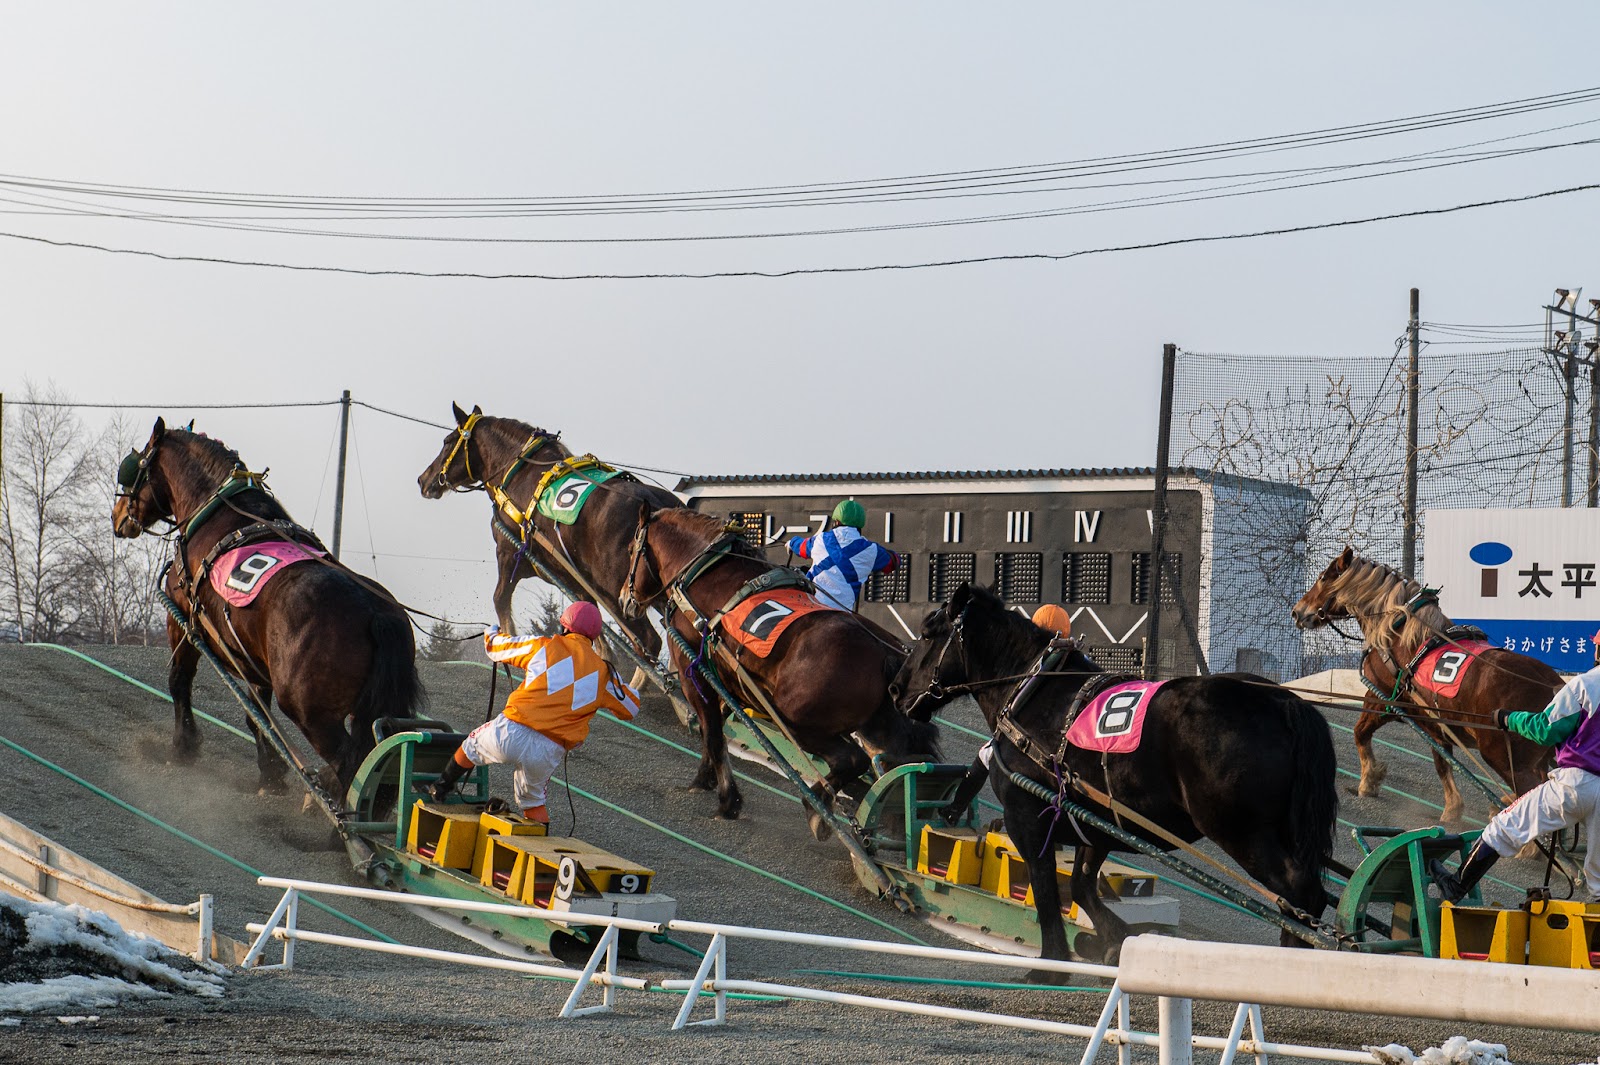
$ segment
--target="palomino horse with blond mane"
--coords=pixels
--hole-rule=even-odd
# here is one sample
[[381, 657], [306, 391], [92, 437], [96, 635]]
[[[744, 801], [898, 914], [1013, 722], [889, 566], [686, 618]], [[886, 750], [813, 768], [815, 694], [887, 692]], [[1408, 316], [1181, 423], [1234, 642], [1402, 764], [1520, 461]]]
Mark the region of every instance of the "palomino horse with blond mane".
[[[1538, 784], [1546, 770], [1550, 751], [1494, 727], [1492, 714], [1499, 708], [1533, 711], [1542, 709], [1562, 682], [1555, 669], [1533, 658], [1491, 646], [1477, 634], [1453, 632], [1453, 622], [1439, 607], [1435, 592], [1383, 565], [1366, 560], [1346, 546], [1291, 610], [1298, 627], [1313, 630], [1337, 619], [1354, 618], [1365, 639], [1360, 673], [1368, 690], [1354, 734], [1361, 765], [1360, 796], [1376, 795], [1387, 768], [1373, 756], [1372, 733], [1397, 715], [1385, 708], [1399, 703], [1454, 722], [1483, 722], [1479, 727], [1419, 722], [1437, 744], [1449, 751], [1457, 742], [1474, 748], [1517, 796]], [[1460, 819], [1464, 805], [1446, 759], [1435, 749], [1434, 764], [1446, 794], [1442, 820]]]

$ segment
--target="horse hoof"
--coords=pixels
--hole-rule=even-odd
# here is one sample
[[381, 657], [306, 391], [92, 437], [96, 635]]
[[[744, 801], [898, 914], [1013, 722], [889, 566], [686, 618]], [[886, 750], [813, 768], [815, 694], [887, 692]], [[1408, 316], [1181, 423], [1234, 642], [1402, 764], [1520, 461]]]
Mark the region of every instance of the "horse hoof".
[[814, 811], [808, 814], [808, 823], [811, 833], [816, 841], [821, 842], [828, 840], [833, 834], [833, 830], [830, 824]]
[[288, 793], [289, 789], [286, 782], [281, 780], [262, 781], [257, 791], [258, 797], [279, 797]]

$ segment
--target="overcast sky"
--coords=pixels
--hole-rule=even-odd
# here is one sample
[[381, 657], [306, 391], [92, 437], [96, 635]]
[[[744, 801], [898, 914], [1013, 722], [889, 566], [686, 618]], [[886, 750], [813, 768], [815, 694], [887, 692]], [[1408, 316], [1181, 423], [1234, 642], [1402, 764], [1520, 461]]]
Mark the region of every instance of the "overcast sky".
[[[0, 173], [83, 182], [229, 192], [418, 198], [582, 196], [795, 185], [1010, 167], [1177, 148], [1430, 113], [1587, 87], [1580, 16], [1491, 4], [534, 4], [4, 4], [0, 9]], [[1043, 261], [767, 279], [534, 281], [373, 277], [167, 261], [0, 238], [0, 390], [53, 381], [82, 401], [161, 403], [170, 423], [195, 414], [185, 403], [334, 399], [343, 387], [377, 405], [444, 422], [451, 398], [562, 430], [573, 449], [673, 470], [747, 472], [1138, 465], [1153, 461], [1159, 349], [1386, 356], [1404, 325], [1408, 287], [1421, 287], [1425, 319], [1474, 323], [1533, 322], [1553, 287], [1587, 280], [1600, 195], [1587, 193], [1467, 213], [1290, 236]], [[177, 255], [363, 269], [574, 274], [778, 270], [1069, 251], [1404, 212], [1577, 185], [1595, 174], [1593, 146], [1306, 189], [1066, 217], [841, 235], [635, 243], [627, 240], [881, 226], [1061, 207], [1147, 193], [1125, 189], [818, 208], [591, 218], [302, 223], [349, 232], [617, 243], [477, 243], [289, 235], [40, 213], [38, 196], [0, 187], [3, 232]], [[413, 478], [438, 448], [439, 432], [357, 410], [345, 556], [418, 604], [486, 618], [492, 580], [482, 498], [420, 499]], [[335, 411], [199, 412], [198, 426], [236, 446], [301, 520], [329, 532]], [[1522, 145], [1591, 137], [1600, 103], [1297, 154], [1218, 163], [1212, 175], [1380, 159], [1523, 134]], [[154, 410], [134, 412], [141, 445]]]

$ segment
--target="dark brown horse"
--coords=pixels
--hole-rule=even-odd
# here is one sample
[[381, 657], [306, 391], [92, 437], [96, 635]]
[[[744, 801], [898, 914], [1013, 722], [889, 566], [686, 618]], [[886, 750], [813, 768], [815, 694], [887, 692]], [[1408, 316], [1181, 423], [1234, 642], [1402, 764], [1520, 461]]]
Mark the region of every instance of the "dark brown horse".
[[[752, 682], [747, 685], [717, 652], [706, 648], [694, 620], [671, 603], [670, 588], [712, 545], [725, 544], [729, 552], [679, 589], [700, 618], [712, 618], [754, 577], [782, 572], [729, 530], [722, 518], [680, 508], [635, 512], [639, 527], [628, 561], [625, 599], [662, 608], [669, 623], [718, 670], [733, 692], [751, 707], [762, 706], [752, 683], [781, 716], [801, 748], [828, 764], [830, 772], [816, 790], [824, 802], [870, 769], [870, 759], [881, 755], [888, 766], [938, 759], [937, 726], [904, 718], [887, 690], [903, 659], [903, 650], [852, 612], [827, 608], [799, 615], [780, 633], [765, 657], [733, 650]], [[742, 801], [727, 761], [721, 714], [709, 689], [703, 695], [691, 673], [690, 662], [674, 642], [669, 648], [685, 696], [699, 717], [704, 755], [693, 786], [704, 789], [717, 786], [719, 815], [737, 818]], [[827, 834], [824, 821], [811, 813], [812, 830], [820, 839]]]
[[[270, 577], [247, 606], [226, 605], [203, 571], [214, 548], [225, 539], [241, 546], [285, 539], [316, 547], [315, 537], [297, 526], [256, 475], [247, 474], [238, 454], [216, 440], [184, 430], [168, 430], [159, 418], [143, 451], [131, 453], [119, 471], [120, 491], [111, 513], [115, 536], [132, 538], [164, 519], [176, 525], [176, 558], [166, 573], [165, 590], [219, 659], [252, 690], [263, 708], [275, 697], [281, 711], [297, 725], [337, 780], [339, 797], [374, 744], [372, 725], [380, 717], [409, 717], [426, 700], [416, 671], [413, 634], [406, 613], [385, 590], [329, 559], [288, 564]], [[168, 633], [172, 651], [168, 682], [175, 709], [174, 747], [180, 761], [193, 760], [202, 742], [192, 714], [191, 688], [200, 653], [183, 626], [169, 616]], [[256, 731], [258, 763], [263, 790], [280, 791], [287, 768]]]
[[[1129, 753], [1103, 754], [1060, 743], [1069, 711], [1086, 680], [1102, 671], [1075, 646], [1007, 713], [1018, 733], [997, 726], [1021, 679], [1037, 664], [1053, 638], [986, 589], [962, 584], [947, 604], [929, 614], [896, 685], [905, 711], [940, 705], [970, 689], [995, 736], [989, 779], [1003, 806], [1006, 829], [1027, 863], [1041, 930], [1042, 957], [1063, 960], [1068, 954], [1056, 872], [1056, 848], [1074, 844], [1071, 897], [1093, 920], [1095, 936], [1078, 938], [1079, 951], [1112, 963], [1129, 928], [1098, 897], [1099, 872], [1109, 852], [1131, 848], [1091, 825], [1052, 816], [1052, 808], [1036, 792], [1056, 793], [1058, 776], [1074, 777], [1185, 842], [1209, 837], [1264, 887], [1315, 919], [1327, 905], [1320, 875], [1330, 856], [1337, 806], [1334, 751], [1327, 724], [1313, 707], [1282, 687], [1257, 676], [1236, 673], [1169, 680], [1151, 697], [1138, 747]], [[1167, 851], [1174, 845], [1088, 795], [1069, 790], [1068, 798]], [[1297, 946], [1301, 940], [1284, 930], [1282, 943]], [[1017, 734], [1035, 747], [1032, 755], [1018, 745]], [[1018, 784], [1013, 773], [1032, 781], [1031, 789]]]
[[[682, 506], [676, 496], [666, 490], [628, 478], [614, 478], [592, 490], [573, 525], [564, 525], [535, 512], [530, 519], [541, 536], [530, 541], [526, 553], [496, 530], [497, 523], [519, 534], [518, 524], [491, 498], [491, 537], [495, 546], [498, 577], [492, 600], [502, 630], [516, 632], [511, 605], [516, 583], [535, 574], [527, 555], [570, 585], [565, 563], [581, 574], [601, 606], [622, 622], [647, 657], [654, 660], [660, 649], [660, 636], [645, 617], [626, 618], [616, 599], [626, 577], [627, 545], [635, 527], [641, 505], [657, 508]], [[458, 428], [448, 433], [437, 456], [420, 474], [417, 482], [424, 498], [437, 499], [449, 491], [499, 490], [521, 510], [534, 511], [532, 497], [542, 477], [558, 462], [573, 455], [559, 440], [559, 435], [513, 419], [484, 416], [476, 405], [470, 414], [451, 404]], [[548, 550], [540, 540], [548, 541], [561, 555]], [[579, 587], [572, 590], [583, 596], [587, 589]]]
[[[1537, 659], [1498, 648], [1487, 649], [1468, 664], [1457, 695], [1451, 699], [1406, 682], [1396, 687], [1396, 678], [1431, 637], [1442, 636], [1453, 623], [1419, 584], [1385, 566], [1363, 559], [1346, 546], [1291, 610], [1298, 627], [1313, 630], [1338, 619], [1353, 618], [1361, 628], [1365, 644], [1361, 667], [1364, 678], [1402, 702], [1441, 712], [1451, 720], [1484, 721], [1484, 728], [1451, 728], [1519, 795], [1538, 784], [1547, 770], [1550, 751], [1493, 727], [1495, 709], [1542, 710], [1562, 681], [1556, 671]], [[1361, 767], [1359, 795], [1376, 795], [1387, 769], [1373, 754], [1372, 735], [1397, 715], [1384, 712], [1385, 700], [1369, 692], [1354, 731]], [[1463, 815], [1463, 801], [1446, 759], [1436, 750], [1433, 761], [1445, 793], [1443, 821], [1455, 821]], [[1448, 750], [1454, 742], [1435, 724], [1424, 725], [1434, 740]]]

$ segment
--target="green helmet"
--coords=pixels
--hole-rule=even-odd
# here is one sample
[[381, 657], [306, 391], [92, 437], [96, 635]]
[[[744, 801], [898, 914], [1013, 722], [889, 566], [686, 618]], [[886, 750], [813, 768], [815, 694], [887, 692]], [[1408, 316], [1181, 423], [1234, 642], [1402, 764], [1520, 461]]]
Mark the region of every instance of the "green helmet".
[[863, 529], [866, 522], [866, 514], [865, 509], [857, 500], [847, 499], [838, 503], [832, 513], [832, 518], [838, 525], [849, 526], [859, 530]]

